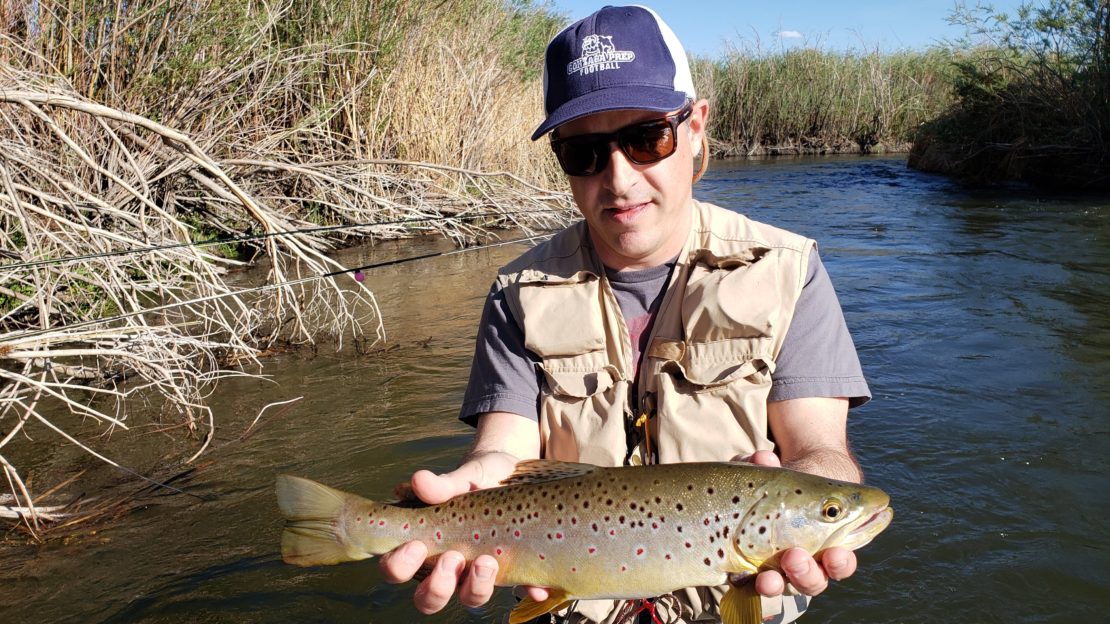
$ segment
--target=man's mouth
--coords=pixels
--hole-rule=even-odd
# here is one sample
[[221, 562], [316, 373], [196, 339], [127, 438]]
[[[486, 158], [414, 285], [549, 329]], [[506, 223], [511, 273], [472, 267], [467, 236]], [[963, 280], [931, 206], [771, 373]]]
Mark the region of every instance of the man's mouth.
[[650, 206], [650, 202], [644, 202], [633, 204], [623, 204], [612, 206], [606, 209], [605, 212], [609, 217], [621, 224], [628, 224], [638, 217]]

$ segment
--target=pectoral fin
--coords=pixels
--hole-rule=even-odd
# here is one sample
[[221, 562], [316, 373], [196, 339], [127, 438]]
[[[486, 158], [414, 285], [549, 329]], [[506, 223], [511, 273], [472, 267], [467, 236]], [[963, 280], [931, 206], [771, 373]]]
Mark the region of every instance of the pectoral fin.
[[756, 592], [754, 582], [750, 582], [742, 585], [730, 587], [722, 599], [719, 608], [722, 624], [761, 624], [762, 619], [761, 596]]
[[512, 611], [509, 616], [509, 624], [523, 624], [547, 613], [559, 610], [568, 605], [571, 601], [562, 590], [553, 589], [546, 600], [538, 602], [529, 597], [525, 597]]

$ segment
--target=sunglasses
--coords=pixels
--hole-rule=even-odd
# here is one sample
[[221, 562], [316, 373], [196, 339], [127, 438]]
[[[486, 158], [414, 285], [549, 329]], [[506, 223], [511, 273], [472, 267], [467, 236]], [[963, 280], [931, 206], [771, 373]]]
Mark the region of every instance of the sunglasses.
[[678, 112], [661, 118], [629, 125], [610, 133], [598, 133], [577, 135], [558, 139], [552, 133], [551, 146], [564, 172], [571, 176], [592, 176], [606, 169], [611, 155], [610, 144], [615, 141], [626, 158], [635, 164], [644, 165], [660, 161], [672, 155], [677, 149], [677, 127], [692, 115], [692, 104], [688, 103]]

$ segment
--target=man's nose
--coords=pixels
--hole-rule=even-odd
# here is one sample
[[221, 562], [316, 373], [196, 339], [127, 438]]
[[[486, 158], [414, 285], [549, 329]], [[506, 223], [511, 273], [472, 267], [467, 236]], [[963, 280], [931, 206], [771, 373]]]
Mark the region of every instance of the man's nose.
[[632, 187], [640, 173], [633, 162], [628, 159], [615, 140], [609, 144], [610, 154], [608, 166], [598, 174], [604, 176], [605, 187], [616, 195], [620, 195]]

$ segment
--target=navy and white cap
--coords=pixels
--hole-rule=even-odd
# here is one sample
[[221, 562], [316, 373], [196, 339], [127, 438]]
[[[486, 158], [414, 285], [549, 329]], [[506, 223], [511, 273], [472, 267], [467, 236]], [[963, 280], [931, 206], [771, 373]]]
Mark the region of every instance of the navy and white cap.
[[531, 136], [533, 141], [560, 125], [575, 119], [598, 112], [623, 109], [637, 109], [667, 112], [680, 108], [686, 100], [696, 98], [686, 54], [674, 33], [653, 10], [641, 6], [606, 7], [569, 26], [556, 35], [547, 46], [543, 82], [547, 117]]

